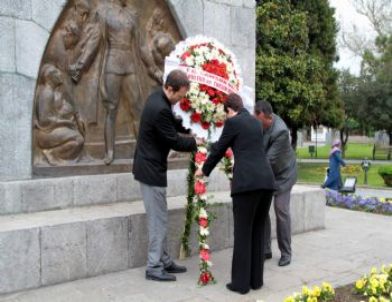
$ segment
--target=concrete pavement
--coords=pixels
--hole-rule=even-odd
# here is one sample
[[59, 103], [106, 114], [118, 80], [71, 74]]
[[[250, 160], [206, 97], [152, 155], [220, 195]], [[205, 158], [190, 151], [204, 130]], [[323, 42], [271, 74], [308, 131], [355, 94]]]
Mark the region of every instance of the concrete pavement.
[[180, 262], [188, 267], [188, 273], [178, 275], [178, 282], [166, 283], [148, 281], [144, 280], [144, 268], [139, 268], [117, 273], [102, 276], [0, 297], [0, 302], [114, 302], [151, 301], [155, 302], [166, 301], [177, 302], [184, 301], [255, 301], [260, 299], [266, 302], [280, 302], [288, 295], [295, 291], [300, 291], [302, 284], [310, 285], [319, 284], [323, 281], [329, 281], [335, 286], [343, 285], [354, 281], [364, 273], [368, 272], [372, 266], [379, 266], [384, 263], [392, 263], [392, 217], [332, 208], [327, 207], [326, 229], [293, 236], [293, 260], [290, 266], [282, 268], [277, 266], [279, 256], [275, 240], [273, 244], [273, 259], [265, 262], [265, 285], [261, 290], [253, 291], [244, 296], [226, 291], [225, 284], [229, 281], [232, 249], [212, 253], [213, 271], [219, 283], [199, 289], [196, 284], [198, 273], [198, 258], [194, 257]]

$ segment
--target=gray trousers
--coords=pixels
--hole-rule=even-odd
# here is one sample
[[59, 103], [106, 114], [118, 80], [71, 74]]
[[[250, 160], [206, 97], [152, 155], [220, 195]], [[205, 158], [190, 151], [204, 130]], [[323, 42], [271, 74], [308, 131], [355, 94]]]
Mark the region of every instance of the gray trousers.
[[[290, 190], [276, 195], [274, 197], [274, 208], [276, 216], [277, 238], [278, 246], [283, 257], [286, 256], [291, 257], [291, 229], [290, 206], [290, 198], [291, 188]], [[271, 253], [271, 222], [269, 214], [266, 221], [265, 236], [266, 240], [266, 244], [265, 253]]]
[[167, 240], [167, 231], [168, 215], [166, 195], [166, 188], [164, 187], [151, 186], [140, 182], [140, 186], [146, 212], [148, 227], [148, 236], [149, 240], [148, 247], [147, 272], [160, 272], [167, 266], [171, 265], [172, 261], [168, 253]]

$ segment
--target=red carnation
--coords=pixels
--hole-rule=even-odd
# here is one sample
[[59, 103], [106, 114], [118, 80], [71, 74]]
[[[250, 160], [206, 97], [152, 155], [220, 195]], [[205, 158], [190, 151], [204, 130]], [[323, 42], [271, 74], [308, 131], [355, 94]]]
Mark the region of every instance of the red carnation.
[[195, 162], [198, 164], [204, 163], [205, 162], [207, 157], [205, 153], [199, 152], [198, 151], [195, 155]]
[[224, 121], [217, 121], [216, 123], [215, 121], [215, 126], [218, 128], [222, 127], [224, 123], [222, 122]]
[[200, 274], [200, 276], [199, 281], [204, 285], [209, 284], [207, 283], [211, 280], [211, 276], [209, 272], [204, 272]]
[[215, 91], [216, 90], [212, 88], [208, 88], [207, 92], [210, 97], [214, 97], [216, 93]]
[[200, 84], [199, 87], [200, 90], [205, 92], [206, 91], [209, 89], [209, 86], [202, 84]]
[[219, 98], [216, 98], [212, 99], [212, 102], [216, 105], [218, 105], [220, 103], [220, 99]]
[[201, 249], [203, 250], [200, 250], [199, 255], [202, 260], [207, 261], [211, 258], [210, 257], [209, 250], [205, 249]]
[[208, 226], [208, 219], [206, 218], [199, 218], [199, 225], [205, 228], [209, 227]]
[[230, 147], [229, 149], [227, 149], [225, 153], [225, 157], [230, 159], [231, 158], [233, 157], [233, 153]]
[[190, 110], [191, 106], [191, 105], [190, 101], [186, 98], [183, 98], [180, 102], [180, 107], [182, 110], [186, 112]]
[[208, 122], [202, 122], [202, 124], [201, 124], [203, 129], [207, 130], [208, 129], [210, 128], [210, 123]]
[[196, 181], [194, 186], [194, 190], [197, 195], [201, 195], [205, 193], [206, 193], [206, 187], [205, 183], [199, 180], [197, 181]]
[[187, 52], [183, 53], [181, 57], [182, 60], [184, 60], [190, 56], [191, 54], [188, 50]]
[[191, 119], [193, 123], [199, 123], [201, 119], [201, 114], [197, 112], [195, 112], [191, 115]]

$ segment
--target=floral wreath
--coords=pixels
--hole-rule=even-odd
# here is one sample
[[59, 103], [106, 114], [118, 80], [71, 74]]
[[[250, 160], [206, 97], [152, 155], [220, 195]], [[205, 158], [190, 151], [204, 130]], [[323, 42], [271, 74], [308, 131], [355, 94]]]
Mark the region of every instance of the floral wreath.
[[183, 127], [190, 129], [199, 137], [205, 138], [210, 142], [217, 141], [221, 133], [225, 117], [224, 107], [223, 105], [229, 93], [238, 93], [242, 87], [242, 80], [240, 76], [240, 69], [234, 54], [215, 39], [202, 36], [196, 36], [179, 43], [167, 59], [167, 61], [176, 62], [174, 68], [179, 69], [183, 69], [187, 74], [191, 82], [190, 89], [185, 98], [175, 105], [173, 109], [176, 115], [180, 116], [183, 120]]
[[[174, 113], [182, 118], [184, 127], [192, 130], [198, 137], [205, 138], [208, 142], [206, 146], [199, 146], [197, 152], [191, 155], [188, 178], [188, 191], [185, 229], [182, 237], [180, 257], [183, 258], [189, 255], [188, 239], [190, 234], [192, 220], [195, 219], [198, 225], [198, 233], [200, 266], [199, 285], [205, 285], [216, 282], [210, 270], [212, 263], [210, 259], [210, 250], [207, 241], [209, 234], [209, 226], [214, 217], [208, 210], [207, 182], [205, 178], [195, 176], [196, 169], [201, 168], [206, 160], [208, 153], [208, 144], [217, 140], [221, 134], [225, 119], [224, 104], [227, 99], [227, 94], [236, 93], [242, 88], [242, 80], [237, 62], [233, 53], [227, 49], [215, 39], [202, 36], [196, 36], [179, 43], [174, 50], [166, 60], [165, 69], [167, 75], [171, 69], [181, 69], [186, 72], [191, 82], [190, 89], [185, 98], [175, 105], [173, 109]], [[230, 149], [226, 152], [221, 168], [231, 181], [234, 160], [232, 151]]]

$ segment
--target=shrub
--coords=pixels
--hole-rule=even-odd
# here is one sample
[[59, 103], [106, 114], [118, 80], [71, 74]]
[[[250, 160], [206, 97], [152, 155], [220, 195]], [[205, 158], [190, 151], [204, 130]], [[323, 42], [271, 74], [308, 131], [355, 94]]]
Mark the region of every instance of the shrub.
[[378, 174], [383, 178], [386, 185], [391, 187], [392, 185], [392, 165], [383, 165], [385, 166], [381, 166], [378, 171]]

